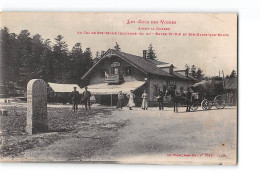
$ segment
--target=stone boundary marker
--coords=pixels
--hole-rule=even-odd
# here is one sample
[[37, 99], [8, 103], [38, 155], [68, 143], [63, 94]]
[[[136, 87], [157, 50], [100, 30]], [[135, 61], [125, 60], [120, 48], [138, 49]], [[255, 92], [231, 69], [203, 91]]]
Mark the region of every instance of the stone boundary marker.
[[41, 79], [33, 79], [28, 82], [27, 87], [27, 121], [26, 132], [30, 135], [40, 132], [47, 132], [48, 130], [47, 115], [47, 85], [45, 81]]

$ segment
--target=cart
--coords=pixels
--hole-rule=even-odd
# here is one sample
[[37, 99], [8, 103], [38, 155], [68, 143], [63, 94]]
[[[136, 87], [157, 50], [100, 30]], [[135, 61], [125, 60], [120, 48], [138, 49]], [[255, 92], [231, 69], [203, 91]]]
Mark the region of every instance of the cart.
[[192, 93], [191, 98], [191, 103], [190, 110], [193, 111], [197, 111], [200, 105], [203, 110], [210, 110], [214, 105], [217, 109], [221, 109], [225, 108], [226, 104], [225, 85], [222, 78], [220, 77], [212, 77], [212, 79], [207, 81], [203, 81], [195, 84], [190, 87], [194, 92]]

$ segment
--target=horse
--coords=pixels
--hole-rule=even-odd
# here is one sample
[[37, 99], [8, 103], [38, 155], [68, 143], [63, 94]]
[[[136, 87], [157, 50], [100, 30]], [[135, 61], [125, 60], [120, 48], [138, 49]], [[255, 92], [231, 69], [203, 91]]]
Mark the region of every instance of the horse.
[[186, 97], [186, 94], [184, 93], [178, 93], [178, 91], [173, 89], [170, 89], [166, 91], [165, 95], [166, 97], [170, 96], [173, 103], [174, 111], [174, 112], [178, 112], [178, 106], [181, 102], [185, 101]]

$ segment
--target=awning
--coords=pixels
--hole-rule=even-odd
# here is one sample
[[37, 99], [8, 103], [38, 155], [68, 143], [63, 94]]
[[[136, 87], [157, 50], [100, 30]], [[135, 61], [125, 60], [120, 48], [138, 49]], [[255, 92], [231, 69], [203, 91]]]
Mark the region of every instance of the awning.
[[48, 83], [50, 87], [51, 87], [54, 92], [67, 93], [69, 93], [73, 91], [75, 86], [77, 88], [76, 90], [80, 92], [78, 93], [82, 93], [84, 92], [84, 88], [81, 89], [77, 84], [64, 84], [52, 83]]
[[93, 94], [118, 94], [120, 90], [121, 91], [125, 94], [130, 92], [130, 90], [136, 90], [146, 83], [146, 81], [135, 81], [131, 82], [126, 82], [122, 84], [117, 85], [113, 84], [113, 85], [106, 83], [90, 85], [88, 86], [88, 90]]

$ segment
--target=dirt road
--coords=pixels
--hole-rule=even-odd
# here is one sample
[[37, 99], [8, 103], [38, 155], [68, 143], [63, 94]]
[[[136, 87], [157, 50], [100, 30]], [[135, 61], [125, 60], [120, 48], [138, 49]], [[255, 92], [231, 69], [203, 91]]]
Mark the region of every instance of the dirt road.
[[221, 110], [200, 111], [187, 113], [184, 108], [180, 108], [179, 113], [174, 113], [171, 108], [167, 108], [163, 111], [160, 111], [156, 108], [151, 108], [147, 111], [144, 111], [139, 108], [135, 108], [131, 112], [127, 108], [121, 109], [94, 109], [93, 115], [87, 117], [82, 109], [79, 113], [75, 123], [75, 130], [68, 132], [61, 133], [62, 138], [49, 145], [33, 148], [25, 151], [15, 158], [31, 161], [101, 161], [125, 163], [176, 163], [194, 163], [198, 164], [202, 162], [210, 164], [233, 164], [236, 156], [236, 135], [237, 119], [236, 117], [237, 111], [235, 107], [228, 107]]
[[196, 163], [204, 162], [210, 164], [232, 164], [236, 155], [236, 109], [232, 107], [220, 110], [200, 111], [189, 113], [185, 112], [183, 107], [179, 113], [175, 113], [169, 108], [159, 112], [157, 108], [150, 109], [149, 111], [142, 111], [141, 109], [130, 111], [124, 110], [123, 115], [121, 111], [116, 111], [112, 114], [117, 117], [125, 118], [130, 120], [130, 124], [120, 130], [119, 140], [113, 144], [113, 148], [99, 155], [95, 155], [91, 157], [91, 160], [101, 160], [118, 161], [124, 163], [190, 163], [191, 160], [196, 160]]

